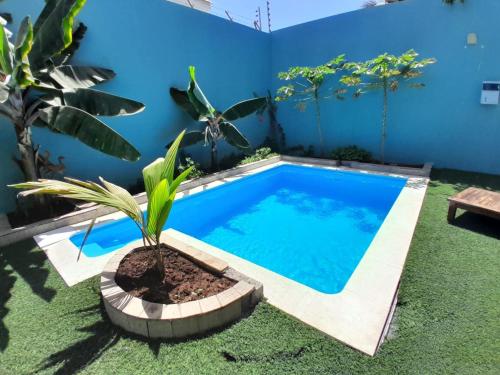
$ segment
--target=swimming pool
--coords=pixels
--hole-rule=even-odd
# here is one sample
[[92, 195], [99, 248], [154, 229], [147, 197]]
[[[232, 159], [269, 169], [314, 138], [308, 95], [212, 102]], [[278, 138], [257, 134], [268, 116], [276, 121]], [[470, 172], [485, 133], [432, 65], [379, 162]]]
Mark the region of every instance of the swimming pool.
[[[281, 165], [265, 171], [175, 201], [166, 229], [173, 228], [323, 293], [332, 294], [341, 292], [362, 258], [407, 181], [401, 178], [293, 165]], [[124, 219], [95, 228], [89, 237], [83, 251], [86, 256], [95, 257], [114, 251], [139, 238], [141, 234], [130, 219]], [[71, 237], [71, 242], [79, 248], [85, 233], [80, 232]]]

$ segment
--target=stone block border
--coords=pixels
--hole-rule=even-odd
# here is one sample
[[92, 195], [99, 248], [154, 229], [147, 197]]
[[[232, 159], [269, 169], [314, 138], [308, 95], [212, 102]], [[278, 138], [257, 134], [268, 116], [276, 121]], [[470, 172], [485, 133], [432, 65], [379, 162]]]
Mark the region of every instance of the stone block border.
[[117, 285], [115, 281], [116, 270], [123, 258], [137, 247], [139, 243], [131, 244], [116, 252], [106, 265], [101, 275], [100, 287], [105, 309], [111, 321], [116, 325], [131, 333], [149, 338], [178, 339], [201, 335], [213, 330], [222, 328], [238, 320], [263, 298], [263, 288], [261, 283], [250, 279], [233, 269], [229, 268], [227, 263], [202, 251], [183, 241], [169, 237], [167, 233], [162, 236], [167, 244], [198, 264], [237, 282], [234, 286], [216, 295], [196, 301], [177, 304], [161, 304], [148, 302], [130, 295]]

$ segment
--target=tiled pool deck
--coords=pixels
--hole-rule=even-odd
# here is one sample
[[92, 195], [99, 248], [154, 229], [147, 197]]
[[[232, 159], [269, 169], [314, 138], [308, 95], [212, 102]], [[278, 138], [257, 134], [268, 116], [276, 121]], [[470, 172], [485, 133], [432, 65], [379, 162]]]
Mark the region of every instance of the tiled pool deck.
[[[428, 184], [428, 178], [409, 176], [407, 184], [403, 189], [373, 241], [342, 292], [335, 294], [324, 294], [215, 247], [176, 231], [168, 230], [169, 235], [190, 244], [194, 248], [214, 256], [228, 263], [230, 267], [264, 284], [264, 294], [269, 303], [309, 325], [369, 355], [374, 355], [380, 343], [396, 297], [400, 279]], [[77, 260], [78, 250], [69, 239], [75, 233], [87, 227], [90, 222], [84, 222], [55, 230], [35, 237], [36, 242], [46, 253], [51, 262], [69, 286], [99, 274], [113, 253], [89, 259], [84, 254]], [[282, 164], [291, 162], [277, 159], [266, 165], [243, 171], [237, 169], [214, 181], [191, 187], [179, 193], [178, 198], [205, 190]], [[96, 225], [124, 218], [122, 213], [114, 213], [98, 218]], [[352, 170], [348, 168], [340, 168], [322, 165], [322, 168]], [[299, 165], [313, 165], [312, 162], [292, 162]]]

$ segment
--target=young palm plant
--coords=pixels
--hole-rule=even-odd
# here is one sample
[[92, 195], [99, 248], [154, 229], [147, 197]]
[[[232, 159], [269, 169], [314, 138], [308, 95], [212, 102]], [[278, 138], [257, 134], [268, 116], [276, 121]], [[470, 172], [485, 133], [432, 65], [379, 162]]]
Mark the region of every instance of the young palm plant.
[[345, 63], [345, 55], [339, 55], [339, 56], [329, 62], [329, 63], [315, 67], [292, 67], [286, 72], [282, 72], [278, 74], [278, 79], [295, 82], [278, 89], [276, 101], [284, 101], [293, 97], [297, 98], [299, 109], [303, 110], [310, 100], [314, 103], [316, 122], [320, 146], [321, 156], [324, 156], [324, 142], [321, 124], [321, 98], [322, 100], [321, 91], [322, 87], [327, 77], [331, 75], [335, 75], [338, 71], [342, 70]]
[[[99, 183], [79, 180], [65, 177], [65, 181], [40, 179], [42, 180], [17, 184], [9, 186], [19, 189], [28, 189], [19, 194], [24, 196], [44, 194], [99, 204], [113, 208], [122, 212], [132, 219], [142, 233], [144, 245], [154, 249], [157, 257], [156, 261], [160, 278], [164, 279], [164, 267], [163, 254], [161, 250], [160, 237], [161, 233], [170, 213], [178, 187], [188, 176], [192, 168], [188, 168], [174, 179], [174, 173], [178, 149], [185, 133], [184, 130], [171, 145], [164, 158], [159, 158], [143, 169], [143, 176], [148, 200], [147, 215], [145, 216], [133, 196], [125, 189], [101, 178]], [[81, 246], [81, 250], [94, 225], [95, 219], [90, 225], [85, 236], [84, 242]]]
[[[432, 58], [417, 60], [418, 54], [414, 50], [410, 50], [399, 56], [391, 55], [387, 53], [381, 55], [373, 59], [363, 62], [352, 62], [345, 65], [346, 69], [351, 71], [349, 75], [344, 76], [339, 80], [347, 86], [358, 87], [354, 94], [355, 99], [359, 97], [367, 90], [382, 90], [383, 94], [383, 106], [380, 147], [380, 154], [381, 162], [385, 163], [385, 146], [387, 135], [388, 112], [389, 92], [396, 92], [400, 87], [401, 81], [407, 81], [423, 75], [422, 68], [437, 61]], [[421, 88], [425, 86], [423, 83], [413, 83], [409, 87], [416, 88]]]
[[182, 146], [188, 146], [203, 142], [211, 147], [211, 166], [212, 170], [216, 170], [218, 161], [217, 156], [217, 142], [222, 139], [226, 140], [229, 144], [245, 152], [249, 151], [251, 147], [249, 142], [232, 122], [250, 115], [266, 105], [267, 100], [264, 96], [239, 102], [223, 112], [217, 111], [209, 102], [197, 83], [194, 66], [189, 66], [190, 82], [187, 91], [180, 90], [176, 88], [171, 88], [170, 93], [174, 101], [190, 115], [192, 119], [203, 124], [202, 130], [187, 132], [183, 141]]
[[34, 181], [40, 177], [36, 165], [37, 161], [36, 152], [32, 139], [32, 126], [44, 127], [56, 133], [68, 135], [101, 152], [129, 161], [136, 161], [141, 156], [136, 148], [95, 116], [115, 116], [130, 115], [143, 111], [144, 105], [138, 102], [92, 89], [96, 85], [112, 79], [116, 74], [111, 70], [97, 67], [71, 65], [70, 61], [85, 33], [86, 27], [80, 23], [75, 25], [75, 19], [85, 4], [86, 0], [52, 0], [47, 3], [33, 26], [29, 17], [24, 18], [17, 33], [15, 43], [10, 43], [7, 30], [0, 24], [0, 115], [6, 117], [13, 126], [15, 131], [20, 159], [18, 163], [21, 167], [27, 181]]

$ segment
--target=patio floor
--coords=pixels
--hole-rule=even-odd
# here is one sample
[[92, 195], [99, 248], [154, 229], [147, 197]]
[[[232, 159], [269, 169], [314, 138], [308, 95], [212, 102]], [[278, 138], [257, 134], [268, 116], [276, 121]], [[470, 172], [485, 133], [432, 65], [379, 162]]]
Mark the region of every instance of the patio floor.
[[30, 239], [0, 251], [0, 374], [49, 373], [72, 373], [79, 371], [90, 374], [121, 373], [178, 373], [191, 374], [234, 373], [275, 373], [360, 373], [493, 374], [498, 372], [498, 349], [500, 281], [497, 274], [500, 267], [500, 226], [498, 221], [460, 212], [453, 226], [446, 223], [447, 197], [469, 186], [475, 186], [500, 190], [499, 177], [452, 171], [436, 170], [433, 175], [403, 275], [396, 317], [388, 338], [374, 358], [363, 355], [303, 324], [265, 303], [260, 304], [250, 317], [221, 332], [191, 341], [175, 343], [156, 342], [148, 343], [114, 328], [105, 318], [98, 293], [98, 279], [94, 278], [69, 289], [48, 262], [44, 254]]

